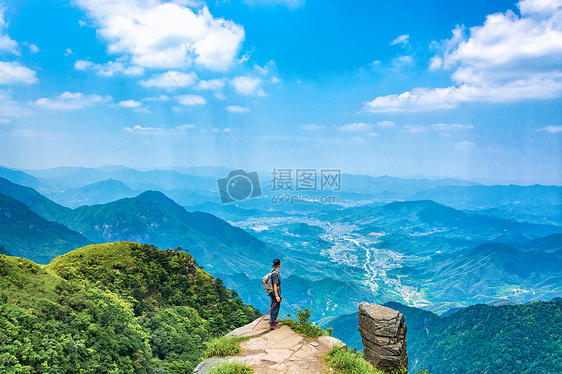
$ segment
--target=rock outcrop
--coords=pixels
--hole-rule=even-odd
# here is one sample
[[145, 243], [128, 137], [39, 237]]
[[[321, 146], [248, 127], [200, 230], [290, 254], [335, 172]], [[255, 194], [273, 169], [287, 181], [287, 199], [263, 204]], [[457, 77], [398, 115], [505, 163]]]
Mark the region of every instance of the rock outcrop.
[[240, 354], [232, 357], [210, 358], [200, 363], [193, 373], [202, 374], [207, 373], [210, 368], [223, 362], [238, 362], [253, 367], [255, 374], [268, 374], [285, 373], [320, 374], [330, 372], [323, 361], [323, 354], [331, 349], [336, 344], [346, 347], [344, 343], [334, 337], [322, 336], [312, 339], [296, 333], [288, 326], [283, 326], [273, 331], [269, 329], [269, 324], [266, 319], [254, 328], [258, 320], [232, 331], [225, 336], [238, 336], [251, 337], [251, 339], [241, 342], [240, 346], [242, 350]]
[[359, 331], [361, 335], [364, 349], [364, 358], [378, 368], [389, 370], [408, 367], [408, 358], [406, 350], [407, 346], [406, 337], [407, 328], [402, 314], [395, 310], [380, 305], [363, 302], [359, 304]]

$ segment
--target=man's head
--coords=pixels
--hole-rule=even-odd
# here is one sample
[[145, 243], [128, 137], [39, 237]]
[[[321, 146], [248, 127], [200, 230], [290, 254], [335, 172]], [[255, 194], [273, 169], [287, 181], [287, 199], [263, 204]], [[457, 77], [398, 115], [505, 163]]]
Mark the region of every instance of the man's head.
[[281, 263], [279, 259], [275, 259], [274, 258], [273, 263], [272, 267], [276, 269], [278, 269], [279, 268]]

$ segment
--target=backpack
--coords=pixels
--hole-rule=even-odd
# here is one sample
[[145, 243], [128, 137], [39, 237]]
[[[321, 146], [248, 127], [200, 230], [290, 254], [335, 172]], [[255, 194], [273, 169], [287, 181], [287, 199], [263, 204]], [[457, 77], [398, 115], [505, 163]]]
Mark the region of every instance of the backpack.
[[265, 275], [262, 280], [262, 286], [264, 290], [267, 294], [270, 294], [274, 292], [273, 285], [271, 280], [271, 276], [274, 271], [276, 271], [277, 270], [273, 270], [273, 271]]

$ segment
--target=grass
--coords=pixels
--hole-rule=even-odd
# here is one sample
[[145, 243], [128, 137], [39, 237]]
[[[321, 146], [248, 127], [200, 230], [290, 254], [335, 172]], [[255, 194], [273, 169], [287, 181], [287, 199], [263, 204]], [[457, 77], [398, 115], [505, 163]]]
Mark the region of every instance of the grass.
[[204, 353], [206, 358], [213, 357], [220, 357], [233, 356], [239, 353], [241, 349], [239, 345], [240, 342], [248, 339], [248, 337], [238, 337], [235, 336], [231, 337], [224, 337], [214, 338], [209, 341], [204, 343], [207, 348]]
[[306, 308], [302, 309], [295, 309], [297, 316], [296, 320], [291, 319], [291, 315], [287, 313], [287, 319], [282, 323], [289, 326], [294, 332], [305, 335], [309, 338], [315, 338], [322, 335], [331, 335], [333, 329], [329, 328], [326, 330], [316, 326], [313, 322], [309, 321], [311, 314], [310, 308]]
[[254, 374], [254, 369], [246, 365], [240, 363], [234, 362], [224, 363], [217, 365], [213, 367], [209, 370], [208, 374]]
[[[362, 353], [355, 351], [348, 350], [347, 348], [336, 345], [330, 351], [325, 353], [324, 360], [327, 365], [333, 369], [335, 373], [342, 374], [407, 374], [408, 372], [406, 368], [396, 369], [389, 372], [373, 367], [370, 363], [365, 360]], [[421, 370], [414, 374], [429, 374], [428, 371], [423, 371]]]
[[386, 374], [385, 372], [379, 369], [375, 368], [365, 360], [360, 352], [353, 352], [341, 346], [335, 345], [330, 351], [325, 354], [324, 360], [336, 373], [355, 374]]
[[56, 286], [64, 280], [58, 276], [44, 265], [39, 265], [29, 260], [23, 258], [0, 255], [0, 301], [2, 302], [20, 306], [25, 308], [34, 306], [37, 299], [46, 299], [53, 301], [58, 300], [59, 295], [55, 292]]

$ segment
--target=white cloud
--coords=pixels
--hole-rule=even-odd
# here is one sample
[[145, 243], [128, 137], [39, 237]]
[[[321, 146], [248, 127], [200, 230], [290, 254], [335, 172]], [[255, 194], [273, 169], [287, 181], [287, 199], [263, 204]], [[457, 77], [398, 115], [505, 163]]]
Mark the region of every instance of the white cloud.
[[19, 54], [18, 48], [18, 43], [9, 37], [7, 33], [6, 34], [6, 29], [8, 25], [5, 21], [3, 12], [7, 9], [0, 3], [0, 51], [6, 51], [15, 54]]
[[68, 56], [73, 54], [72, 50], [69, 48], [67, 48], [65, 52], [64, 56]]
[[206, 104], [206, 100], [202, 97], [198, 95], [182, 95], [176, 97], [177, 101], [182, 105], [187, 106], [198, 105], [196, 104], [202, 105]]
[[112, 76], [116, 73], [121, 73], [127, 75], [142, 75], [144, 72], [144, 68], [136, 66], [131, 66], [125, 63], [120, 60], [112, 61], [102, 64], [97, 64], [90, 61], [84, 60], [77, 60], [74, 65], [75, 69], [80, 70], [95, 70], [98, 75], [108, 77]]
[[176, 129], [181, 130], [186, 130], [191, 129], [196, 127], [195, 125], [191, 124], [182, 124], [184, 125], [177, 126]]
[[209, 90], [215, 90], [213, 91], [221, 90], [225, 85], [225, 83], [223, 79], [212, 79], [208, 80], [200, 80], [197, 86], [198, 89]]
[[381, 121], [377, 122], [376, 126], [381, 127], [391, 127], [395, 126], [395, 123], [392, 121]]
[[228, 133], [232, 131], [232, 129], [230, 128], [222, 128], [224, 129], [213, 128], [212, 131], [215, 132], [226, 132]]
[[304, 124], [300, 127], [304, 130], [319, 130], [324, 128], [325, 127], [324, 125], [312, 124]]
[[0, 61], [0, 84], [26, 83], [29, 84], [38, 82], [35, 71], [21, 65], [17, 62], [8, 62]]
[[132, 100], [126, 100], [119, 102], [119, 104], [117, 105], [127, 108], [138, 108], [142, 106], [142, 103], [138, 101]]
[[5, 118], [0, 118], [0, 124], [7, 124], [11, 123], [11, 119]]
[[208, 69], [224, 71], [233, 65], [244, 37], [244, 28], [231, 21], [213, 17], [206, 6], [195, 12], [181, 4], [157, 0], [76, 0], [77, 4], [88, 11], [98, 27], [98, 34], [109, 42], [108, 52], [122, 54], [128, 57], [133, 65], [144, 67], [188, 68], [193, 63]]
[[35, 53], [39, 52], [39, 49], [37, 45], [26, 42], [23, 43], [29, 48], [30, 52]]
[[524, 0], [519, 2], [520, 17], [510, 10], [505, 12], [488, 15], [483, 25], [470, 28], [467, 34], [463, 26], [454, 29], [452, 38], [441, 43], [434, 43], [446, 49], [442, 55], [434, 56], [431, 60], [430, 69], [452, 69], [451, 77], [455, 85], [443, 88], [415, 88], [402, 94], [379, 97], [367, 104], [367, 110], [374, 112], [417, 111], [454, 108], [460, 103], [474, 101], [507, 102], [528, 99], [548, 99], [562, 96], [562, 69], [559, 61], [562, 57], [562, 0]]
[[430, 59], [430, 67], [429, 65], [430, 70], [436, 70], [441, 69], [443, 65], [443, 61], [442, 58], [437, 55], [436, 55]]
[[165, 87], [163, 88], [177, 87], [178, 83], [182, 87], [190, 86], [194, 84], [197, 80], [197, 76], [194, 72], [186, 73], [181, 72], [177, 71], [168, 71], [167, 73], [163, 73], [158, 75], [154, 75], [152, 78], [140, 82], [142, 86], [149, 87]]
[[459, 130], [468, 129], [473, 129], [474, 127], [473, 125], [453, 124], [438, 123], [436, 124], [432, 124], [431, 127], [436, 130], [443, 131]]
[[428, 130], [429, 129], [425, 126], [421, 125], [406, 125], [405, 128], [407, 131], [414, 134], [424, 132]]
[[371, 125], [363, 123], [350, 123], [352, 124], [347, 124], [342, 127], [341, 126], [341, 130], [346, 131], [359, 131], [368, 129], [372, 127]]
[[102, 96], [94, 94], [90, 95], [86, 95], [78, 92], [72, 93], [67, 91], [53, 99], [45, 98], [38, 99], [34, 104], [39, 107], [49, 109], [74, 110], [92, 106], [97, 104], [106, 103], [113, 99], [109, 96]]
[[234, 88], [237, 93], [244, 95], [252, 95], [265, 96], [265, 92], [261, 89], [259, 87], [262, 82], [260, 78], [249, 76], [238, 76], [231, 79], [230, 83]]
[[535, 131], [545, 131], [551, 133], [557, 133], [562, 132], [562, 126], [554, 126], [550, 125], [552, 126], [548, 126], [541, 128], [540, 128]]
[[391, 45], [395, 45], [399, 44], [407, 46], [408, 44], [409, 46], [409, 34], [403, 34], [405, 35], [401, 35], [395, 39], [389, 44]]
[[463, 141], [455, 144], [455, 149], [461, 151], [465, 151], [471, 149], [475, 147], [475, 143], [468, 141]]
[[392, 65], [396, 66], [400, 66], [412, 64], [414, 61], [413, 56], [409, 55], [403, 55], [405, 56], [400, 56], [396, 58], [393, 59], [392, 64]]
[[236, 105], [231, 105], [226, 107], [227, 110], [233, 113], [246, 113], [250, 111], [250, 108], [240, 106]]
[[419, 133], [431, 130], [442, 132], [443, 135], [446, 136], [450, 135], [443, 132], [447, 131], [464, 130], [473, 129], [474, 127], [473, 125], [455, 124], [435, 123], [437, 124], [423, 125], [406, 125], [405, 127], [406, 131], [413, 133]]
[[161, 96], [152, 97], [148, 97], [142, 100], [147, 101], [169, 101], [170, 99], [170, 97], [166, 95], [159, 95]]
[[4, 116], [18, 117], [28, 115], [31, 113], [27, 106], [23, 106], [19, 103], [12, 99], [9, 93], [5, 90], [0, 89], [0, 112]]
[[139, 126], [138, 124], [133, 127], [124, 127], [123, 131], [130, 134], [153, 135], [177, 135], [183, 133], [188, 130], [195, 128], [195, 125], [189, 124], [184, 124], [171, 128], [146, 127]]
[[[341, 127], [341, 130], [346, 131], [370, 131], [375, 127], [383, 128], [387, 128], [395, 126], [394, 122], [390, 121], [380, 121], [375, 124], [357, 123], [355, 123], [347, 124]], [[376, 135], [370, 135], [373, 136], [377, 136], [380, 134], [373, 132], [370, 133]]]

